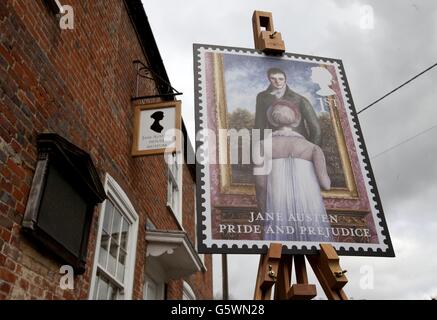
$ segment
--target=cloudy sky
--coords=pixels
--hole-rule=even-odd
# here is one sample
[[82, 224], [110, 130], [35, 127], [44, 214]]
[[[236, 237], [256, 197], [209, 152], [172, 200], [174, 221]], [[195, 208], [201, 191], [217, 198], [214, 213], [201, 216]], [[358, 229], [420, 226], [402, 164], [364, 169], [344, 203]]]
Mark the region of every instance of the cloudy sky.
[[[281, 33], [288, 52], [337, 58], [343, 61], [354, 101], [358, 111], [418, 73], [437, 62], [437, 0], [376, 0], [372, 1], [336, 0], [283, 0], [255, 1], [231, 0], [211, 1], [143, 0], [144, 5], [172, 85], [183, 94], [183, 116], [192, 140], [194, 136], [194, 103], [192, 43], [254, 48], [251, 19], [254, 9], [273, 12], [275, 29]], [[341, 266], [348, 271], [349, 282], [345, 288], [347, 295], [356, 299], [427, 299], [437, 295], [437, 146], [437, 67], [359, 115], [365, 140], [371, 159], [395, 252], [397, 258], [341, 257]], [[259, 256], [229, 255], [230, 296], [236, 299], [252, 299]], [[221, 296], [221, 273], [220, 256], [215, 256], [214, 293]], [[363, 287], [364, 275], [373, 270], [373, 288]], [[319, 297], [325, 296], [319, 286]], [[373, 19], [368, 16], [373, 10]], [[310, 274], [313, 284], [316, 279]]]

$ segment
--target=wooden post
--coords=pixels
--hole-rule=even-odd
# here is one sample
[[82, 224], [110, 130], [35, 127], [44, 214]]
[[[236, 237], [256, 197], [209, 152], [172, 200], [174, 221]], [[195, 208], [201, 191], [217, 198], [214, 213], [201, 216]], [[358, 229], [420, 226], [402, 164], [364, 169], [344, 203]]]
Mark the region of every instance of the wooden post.
[[271, 297], [272, 288], [277, 280], [278, 271], [279, 267], [279, 263], [282, 255], [282, 245], [278, 243], [271, 243], [267, 255], [261, 255], [259, 265], [257, 279], [256, 283], [255, 288], [254, 300], [269, 300]]
[[326, 295], [329, 300], [349, 300], [342, 289], [348, 281], [345, 275], [346, 270], [342, 270], [339, 264], [339, 258], [334, 248], [329, 244], [320, 244], [321, 250], [319, 255], [308, 255], [307, 258]]
[[287, 298], [291, 300], [309, 300], [313, 298], [317, 295], [316, 286], [308, 283], [308, 279], [307, 274], [304, 255], [294, 255], [295, 267], [296, 279], [296, 283], [292, 285], [289, 291], [288, 290]]
[[293, 256], [291, 255], [282, 255], [280, 261], [278, 270], [278, 274], [277, 281], [275, 285], [275, 291], [274, 300], [280, 300], [287, 299], [288, 292], [290, 287], [291, 279], [292, 266]]
[[[282, 254], [282, 245], [277, 243], [272, 243], [267, 254], [261, 255], [259, 265], [254, 297], [255, 300], [270, 300], [274, 284], [275, 286], [274, 300], [286, 299], [291, 300], [306, 300], [314, 298], [317, 295], [316, 286], [308, 283], [308, 278], [306, 268], [304, 255], [290, 255]], [[342, 289], [348, 281], [345, 275], [346, 271], [341, 269], [339, 262], [339, 258], [334, 248], [329, 244], [320, 244], [321, 249], [319, 255], [306, 255], [309, 262], [317, 278], [329, 300], [348, 300], [347, 296]], [[292, 262], [294, 259], [296, 282], [290, 286], [291, 282]]]

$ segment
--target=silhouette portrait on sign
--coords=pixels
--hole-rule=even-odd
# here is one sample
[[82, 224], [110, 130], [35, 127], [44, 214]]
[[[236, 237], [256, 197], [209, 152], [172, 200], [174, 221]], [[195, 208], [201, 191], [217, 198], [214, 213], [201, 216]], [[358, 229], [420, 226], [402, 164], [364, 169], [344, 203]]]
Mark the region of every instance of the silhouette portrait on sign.
[[150, 128], [151, 129], [156, 132], [160, 134], [163, 129], [163, 125], [162, 127], [159, 122], [164, 118], [164, 112], [162, 111], [155, 111], [150, 117], [154, 119], [154, 121]]

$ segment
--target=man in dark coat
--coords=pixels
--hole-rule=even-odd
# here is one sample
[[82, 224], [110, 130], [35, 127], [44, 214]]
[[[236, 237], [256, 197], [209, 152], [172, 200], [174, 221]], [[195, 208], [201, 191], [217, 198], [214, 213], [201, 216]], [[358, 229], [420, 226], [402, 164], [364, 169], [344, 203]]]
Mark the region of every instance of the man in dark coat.
[[264, 133], [264, 129], [276, 129], [271, 127], [266, 117], [266, 111], [277, 99], [286, 100], [298, 105], [302, 116], [302, 120], [298, 126], [294, 130], [304, 136], [307, 140], [319, 146], [321, 142], [321, 131], [319, 122], [316, 114], [310, 103], [306, 98], [291, 90], [287, 85], [285, 72], [278, 68], [272, 68], [268, 70], [267, 74], [270, 84], [266, 90], [259, 93], [256, 98], [255, 129], [260, 129], [260, 133], [261, 139], [263, 139]]

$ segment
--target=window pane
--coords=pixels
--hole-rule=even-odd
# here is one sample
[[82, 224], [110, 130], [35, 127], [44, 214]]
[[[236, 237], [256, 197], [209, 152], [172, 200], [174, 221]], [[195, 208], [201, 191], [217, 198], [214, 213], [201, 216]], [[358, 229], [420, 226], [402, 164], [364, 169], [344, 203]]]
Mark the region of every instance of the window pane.
[[148, 279], [145, 284], [145, 288], [144, 299], [147, 300], [157, 300], [157, 286], [155, 282], [153, 280], [149, 279]]
[[176, 186], [175, 185], [173, 189], [172, 202], [173, 200], [172, 206], [175, 213], [178, 213], [179, 207], [178, 209], [179, 194], [178, 190]]
[[116, 289], [114, 290], [113, 286], [109, 283], [108, 289], [108, 293], [107, 300], [114, 300], [113, 297], [114, 292], [116, 295], [117, 290]]
[[115, 275], [117, 258], [118, 248], [118, 243], [116, 243], [112, 238], [110, 247], [109, 258], [108, 263], [107, 270], [110, 274]]
[[168, 193], [167, 197], [167, 201], [171, 206], [173, 203], [172, 195], [173, 191], [173, 185], [171, 179], [168, 179], [168, 190], [167, 188]]
[[123, 217], [122, 231], [121, 236], [120, 247], [125, 250], [127, 250], [128, 233], [130, 225], [130, 223], [124, 218]]
[[106, 300], [108, 295], [108, 283], [103, 278], [99, 277], [99, 288], [98, 295], [97, 299], [100, 300]]
[[119, 294], [121, 291], [118, 287], [110, 283], [109, 286], [108, 299], [111, 300], [117, 300], [120, 295]]
[[107, 260], [108, 252], [109, 239], [110, 239], [108, 234], [103, 230], [102, 232], [100, 249], [99, 252], [99, 263], [102, 267], [106, 268], [106, 264]]
[[114, 211], [114, 215], [112, 227], [112, 237], [117, 243], [118, 245], [120, 229], [121, 225], [121, 221], [122, 217], [118, 209], [115, 209]]
[[112, 203], [108, 200], [107, 199], [105, 206], [104, 219], [103, 226], [103, 230], [104, 230], [108, 233], [109, 233], [109, 229], [110, 223], [112, 216], [113, 209], [114, 207]]
[[93, 300], [96, 300], [97, 299], [97, 295], [99, 286], [99, 277], [97, 276], [96, 275], [95, 284], [93, 295]]
[[126, 253], [124, 250], [120, 249], [119, 257], [118, 261], [117, 274], [117, 279], [121, 282], [125, 281], [124, 280], [125, 271], [126, 259]]
[[124, 300], [124, 292], [120, 290], [119, 290], [117, 295], [117, 299], [120, 300]]
[[120, 298], [120, 296], [123, 297], [122, 290], [101, 274], [99, 273], [97, 277], [97, 285], [96, 285], [93, 297], [94, 299], [103, 300], [115, 300]]

